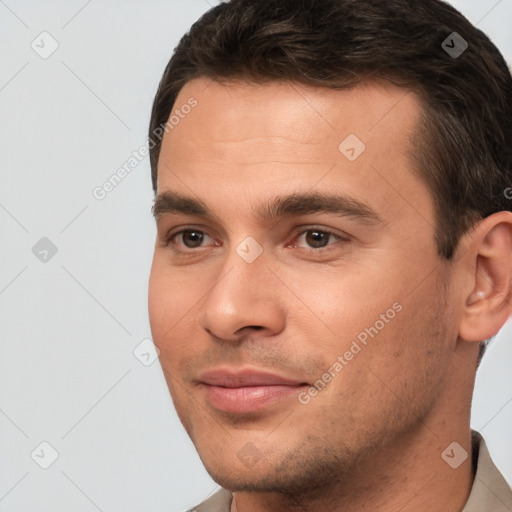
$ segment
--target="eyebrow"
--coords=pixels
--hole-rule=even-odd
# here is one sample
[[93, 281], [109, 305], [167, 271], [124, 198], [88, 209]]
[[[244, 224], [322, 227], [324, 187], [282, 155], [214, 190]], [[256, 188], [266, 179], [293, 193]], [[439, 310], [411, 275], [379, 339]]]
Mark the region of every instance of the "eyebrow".
[[[348, 195], [336, 195], [324, 193], [296, 193], [286, 196], [278, 196], [259, 206], [252, 211], [261, 221], [270, 221], [284, 217], [290, 217], [318, 213], [330, 213], [342, 217], [349, 217], [357, 219], [369, 224], [383, 223], [382, 218], [368, 205]], [[165, 191], [156, 196], [152, 210], [153, 214], [156, 219], [167, 213], [173, 213], [198, 216], [209, 218], [215, 216], [203, 202], [197, 199], [185, 196], [173, 191]]]

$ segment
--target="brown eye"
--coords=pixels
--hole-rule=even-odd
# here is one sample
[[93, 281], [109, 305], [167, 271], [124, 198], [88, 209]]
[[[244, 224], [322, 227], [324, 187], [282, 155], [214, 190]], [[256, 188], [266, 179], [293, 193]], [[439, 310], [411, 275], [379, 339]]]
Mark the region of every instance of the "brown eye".
[[309, 227], [300, 231], [298, 235], [292, 243], [292, 247], [302, 249], [310, 252], [319, 254], [335, 248], [334, 246], [339, 248], [345, 243], [349, 243], [349, 237], [334, 233], [328, 230], [315, 227]]
[[204, 239], [204, 233], [200, 231], [194, 230], [185, 230], [180, 233], [182, 240], [183, 244], [188, 248], [196, 248], [200, 246]]
[[332, 234], [318, 230], [310, 230], [306, 232], [305, 239], [308, 245], [309, 245], [313, 248], [322, 248], [327, 245]]

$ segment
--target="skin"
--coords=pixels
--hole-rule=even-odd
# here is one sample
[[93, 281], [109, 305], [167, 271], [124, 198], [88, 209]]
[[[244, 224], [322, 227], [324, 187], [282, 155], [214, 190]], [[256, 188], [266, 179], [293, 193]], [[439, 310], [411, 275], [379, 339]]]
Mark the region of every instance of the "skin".
[[[470, 407], [478, 353], [478, 342], [497, 333], [511, 313], [510, 297], [512, 213], [500, 212], [479, 222], [463, 239], [453, 264], [440, 260], [434, 240], [434, 207], [430, 192], [414, 172], [410, 151], [415, 127], [422, 108], [417, 95], [383, 82], [366, 83], [346, 92], [275, 82], [257, 85], [240, 82], [224, 84], [197, 78], [182, 89], [175, 106], [185, 104], [192, 95], [199, 104], [164, 137], [158, 168], [158, 194], [173, 191], [204, 202], [212, 212], [210, 217], [164, 211], [157, 212], [157, 237], [149, 289], [149, 311], [153, 339], [161, 352], [160, 360], [176, 410], [209, 473], [222, 486], [234, 491], [233, 511], [363, 511], [460, 511], [469, 495], [473, 477], [470, 457], [453, 470], [440, 455], [454, 441], [470, 453]], [[397, 302], [402, 308], [306, 405], [299, 402], [296, 393], [251, 414], [221, 412], [212, 406], [197, 379], [202, 371], [222, 367], [265, 370], [312, 385], [347, 351], [358, 334], [373, 325]], [[303, 192], [347, 194], [370, 206], [381, 220], [373, 224], [357, 218], [318, 212], [263, 220], [254, 211], [277, 196]], [[367, 149], [351, 163], [337, 147], [351, 133], [365, 143]], [[264, 251], [250, 264], [235, 250], [250, 235]], [[250, 465], [236, 454], [243, 448], [257, 455]], [[185, 229], [204, 233], [196, 247], [197, 235], [177, 233]], [[311, 232], [333, 232], [331, 236]]]

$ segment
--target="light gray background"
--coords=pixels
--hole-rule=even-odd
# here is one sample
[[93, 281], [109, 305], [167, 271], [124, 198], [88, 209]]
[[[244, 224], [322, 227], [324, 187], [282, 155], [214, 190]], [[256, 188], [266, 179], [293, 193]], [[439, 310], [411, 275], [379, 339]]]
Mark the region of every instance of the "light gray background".
[[[0, 125], [2, 185], [0, 191], [1, 258], [0, 263], [0, 326], [2, 337], [0, 360], [0, 511], [53, 511], [182, 511], [202, 500], [218, 487], [205, 472], [194, 449], [176, 417], [158, 362], [146, 367], [132, 353], [141, 341], [151, 337], [147, 313], [147, 287], [155, 230], [150, 212], [152, 197], [147, 156], [102, 202], [94, 198], [91, 191], [109, 178], [145, 142], [151, 104], [163, 69], [181, 35], [210, 5], [204, 0], [128, 1], [113, 0], [31, 1], [0, 0]], [[483, 432], [497, 465], [512, 482], [512, 330], [508, 322], [488, 352], [479, 371], [475, 393], [472, 426]], [[461, 0], [452, 3], [489, 34], [511, 63], [512, 59], [512, 0], [491, 1]], [[41, 237], [48, 237], [59, 251], [44, 264], [31, 251]], [[38, 36], [46, 30], [60, 45], [51, 56], [44, 60], [31, 47], [32, 41], [49, 50], [51, 41]], [[39, 444], [46, 440], [58, 453], [58, 459], [46, 470], [37, 465], [48, 461], [52, 451]]]

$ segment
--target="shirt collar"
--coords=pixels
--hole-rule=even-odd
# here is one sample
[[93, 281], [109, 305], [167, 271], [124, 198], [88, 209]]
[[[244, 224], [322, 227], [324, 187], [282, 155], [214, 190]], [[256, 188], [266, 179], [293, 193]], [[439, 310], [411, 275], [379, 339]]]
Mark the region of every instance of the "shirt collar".
[[472, 434], [473, 448], [473, 454], [476, 459], [476, 472], [471, 491], [467, 502], [462, 512], [508, 512], [512, 511], [512, 490], [493, 462], [483, 437], [477, 432], [473, 430]]

